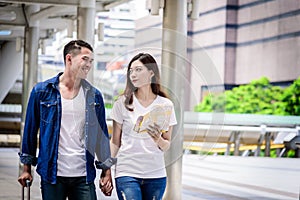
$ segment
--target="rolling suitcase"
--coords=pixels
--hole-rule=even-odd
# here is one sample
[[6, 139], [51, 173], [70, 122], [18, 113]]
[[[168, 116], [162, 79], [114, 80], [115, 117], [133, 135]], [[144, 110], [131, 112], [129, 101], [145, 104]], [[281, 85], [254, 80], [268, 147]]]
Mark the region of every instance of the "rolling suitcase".
[[[26, 180], [27, 195], [27, 200], [30, 200], [30, 190], [31, 182], [28, 180]], [[21, 199], [24, 200], [25, 195], [24, 192], [25, 188], [24, 190], [25, 187], [22, 187], [22, 190]]]

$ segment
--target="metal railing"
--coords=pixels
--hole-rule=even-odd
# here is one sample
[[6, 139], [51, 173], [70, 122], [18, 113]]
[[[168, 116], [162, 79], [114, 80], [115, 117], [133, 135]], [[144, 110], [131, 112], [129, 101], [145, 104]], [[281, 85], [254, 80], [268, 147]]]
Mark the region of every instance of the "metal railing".
[[[292, 139], [291, 135], [295, 136], [300, 135], [300, 116], [284, 116], [268, 115], [246, 114], [235, 114], [213, 113], [190, 112], [186, 111], [184, 115], [183, 124], [184, 129], [183, 130], [184, 142], [194, 142], [210, 144], [209, 148], [216, 144], [227, 144], [225, 155], [229, 155], [232, 145], [234, 149], [234, 155], [240, 155], [240, 149], [241, 145], [256, 145], [255, 155], [258, 156], [263, 144], [265, 147], [266, 156], [269, 156], [269, 153], [271, 146], [280, 132], [280, 139], [277, 139], [277, 144], [284, 144], [284, 138]], [[0, 104], [0, 134], [20, 134], [20, 127], [21, 105], [8, 105]], [[110, 109], [106, 109], [107, 121], [110, 134], [112, 130], [112, 125], [110, 117]]]
[[184, 119], [184, 141], [192, 141], [208, 143], [227, 143], [227, 149], [225, 154], [228, 155], [232, 144], [234, 145], [234, 155], [240, 155], [239, 149], [241, 144], [253, 144], [257, 145], [255, 155], [258, 156], [260, 152], [261, 145], [265, 144], [265, 155], [270, 156], [270, 148], [273, 140], [279, 133], [286, 134], [287, 138], [290, 134], [294, 134], [295, 136], [300, 135], [300, 117], [296, 116], [259, 115], [255, 114], [235, 114], [213, 113], [185, 112]]

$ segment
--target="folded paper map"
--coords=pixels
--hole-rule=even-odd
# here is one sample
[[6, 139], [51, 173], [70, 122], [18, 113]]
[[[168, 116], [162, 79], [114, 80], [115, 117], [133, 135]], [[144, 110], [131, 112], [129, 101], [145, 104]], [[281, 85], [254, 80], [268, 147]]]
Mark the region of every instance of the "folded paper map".
[[159, 126], [161, 131], [164, 131], [168, 130], [170, 118], [172, 111], [172, 106], [164, 105], [156, 105], [151, 111], [142, 116], [139, 116], [136, 122], [133, 130], [139, 133], [143, 133], [147, 132], [147, 128], [151, 125], [157, 124]]

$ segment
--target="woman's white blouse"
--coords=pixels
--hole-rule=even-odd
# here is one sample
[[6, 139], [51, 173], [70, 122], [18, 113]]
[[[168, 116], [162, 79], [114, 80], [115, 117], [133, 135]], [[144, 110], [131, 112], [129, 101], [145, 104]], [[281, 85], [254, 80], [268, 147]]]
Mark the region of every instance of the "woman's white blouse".
[[134, 111], [128, 111], [125, 107], [124, 101], [126, 97], [122, 96], [114, 103], [110, 116], [113, 120], [122, 125], [121, 146], [117, 155], [117, 162], [115, 168], [115, 177], [128, 176], [140, 178], [155, 178], [166, 177], [165, 163], [164, 158], [164, 152], [159, 149], [157, 145], [150, 136], [146, 132], [138, 133], [134, 130], [134, 126], [138, 117], [144, 115], [150, 111], [156, 106], [164, 106], [164, 105], [172, 107], [172, 111], [169, 122], [169, 127], [177, 124], [173, 103], [169, 99], [159, 96], [157, 96], [155, 100], [149, 106], [145, 107], [140, 104], [137, 98], [133, 96], [133, 104]]

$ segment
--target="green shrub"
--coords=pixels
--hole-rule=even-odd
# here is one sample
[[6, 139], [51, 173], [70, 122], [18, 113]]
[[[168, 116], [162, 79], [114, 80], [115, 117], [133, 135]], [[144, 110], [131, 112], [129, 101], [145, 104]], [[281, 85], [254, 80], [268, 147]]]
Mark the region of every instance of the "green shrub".
[[269, 81], [266, 77], [262, 77], [261, 79], [252, 81], [248, 84], [239, 86], [232, 89], [219, 94], [210, 94], [204, 97], [202, 102], [195, 106], [194, 110], [197, 112], [213, 112], [238, 113], [259, 114], [282, 115], [300, 115], [300, 77], [292, 83], [293, 84], [286, 88], [282, 88], [277, 86], [272, 86]]

